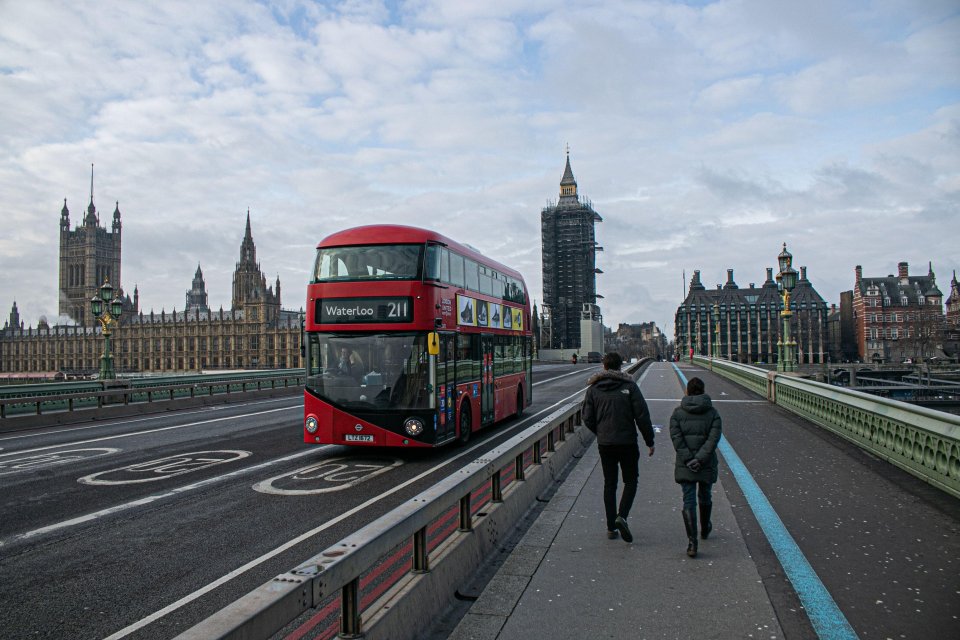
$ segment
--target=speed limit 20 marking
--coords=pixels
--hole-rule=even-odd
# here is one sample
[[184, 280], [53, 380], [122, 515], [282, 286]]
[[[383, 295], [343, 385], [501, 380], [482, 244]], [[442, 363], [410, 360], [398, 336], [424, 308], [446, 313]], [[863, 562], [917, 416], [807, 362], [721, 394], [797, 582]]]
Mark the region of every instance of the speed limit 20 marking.
[[48, 468], [86, 460], [116, 453], [121, 450], [117, 448], [102, 447], [104, 448], [97, 448], [78, 449], [50, 452], [0, 460], [0, 476], [15, 474], [21, 472]]
[[93, 474], [77, 479], [80, 483], [90, 485], [113, 485], [136, 484], [159, 481], [176, 476], [239, 460], [250, 456], [252, 452], [239, 450], [220, 450], [218, 451], [205, 451], [185, 453]]
[[355, 486], [401, 465], [402, 461], [398, 459], [368, 458], [351, 458], [331, 458], [315, 464], [265, 480], [252, 487], [257, 492], [276, 495], [309, 495], [342, 490]]

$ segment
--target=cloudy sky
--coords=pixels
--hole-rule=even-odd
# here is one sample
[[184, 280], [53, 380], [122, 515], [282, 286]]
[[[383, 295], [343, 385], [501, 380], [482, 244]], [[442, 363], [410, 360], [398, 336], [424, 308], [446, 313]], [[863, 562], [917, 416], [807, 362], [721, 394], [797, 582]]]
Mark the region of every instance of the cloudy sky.
[[960, 7], [956, 0], [723, 0], [716, 2], [438, 0], [311, 2], [305, 0], [190, 2], [0, 0], [0, 195], [4, 199], [0, 248], [0, 317], [16, 302], [27, 325], [57, 317], [58, 217], [65, 197], [75, 226], [89, 201], [91, 162], [95, 165], [95, 202], [106, 225], [118, 200], [123, 219], [122, 286], [130, 293], [137, 284], [144, 310], [181, 309], [198, 262], [203, 269], [212, 308], [230, 307], [231, 281], [249, 208], [259, 261], [269, 281], [281, 278], [284, 308], [300, 309], [317, 240], [344, 227], [376, 222], [426, 226], [473, 245], [522, 272], [535, 299], [541, 300], [540, 209], [558, 197], [567, 144], [579, 189], [602, 216], [599, 286], [606, 323], [654, 321], [673, 336], [673, 315], [695, 268], [708, 287], [724, 281], [731, 267], [740, 286], [762, 282], [784, 241], [828, 303], [852, 287], [855, 264], [874, 277], [895, 272], [899, 260], [924, 273], [930, 260], [945, 293], [960, 258]]

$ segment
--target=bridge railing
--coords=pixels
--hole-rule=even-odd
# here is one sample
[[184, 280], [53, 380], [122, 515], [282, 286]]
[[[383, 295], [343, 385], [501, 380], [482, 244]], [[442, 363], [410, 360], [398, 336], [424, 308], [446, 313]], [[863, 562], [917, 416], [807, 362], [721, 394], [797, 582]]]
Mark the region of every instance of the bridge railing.
[[[269, 638], [309, 609], [326, 610], [344, 637], [385, 638], [413, 638], [435, 621], [463, 580], [492, 555], [499, 552], [499, 542], [571, 458], [590, 441], [585, 428], [575, 428], [580, 421], [580, 404], [570, 403], [398, 507], [286, 573], [280, 575], [178, 636], [178, 640], [225, 638]], [[372, 570], [400, 554], [402, 564], [397, 581], [385, 589], [366, 589]], [[455, 528], [437, 545], [429, 533], [443, 528], [437, 524], [454, 510]], [[480, 496], [485, 494], [486, 499], [476, 508]]]
[[43, 415], [50, 417], [49, 423], [60, 423], [94, 416], [84, 411], [95, 411], [122, 414], [122, 408], [134, 406], [139, 413], [152, 409], [160, 410], [160, 405], [165, 402], [207, 398], [254, 391], [301, 388], [306, 380], [303, 368], [277, 371], [237, 372], [220, 374], [73, 383], [54, 383], [39, 385], [22, 385], [0, 389], [0, 430], [18, 427], [38, 426], [41, 422], [35, 417]]
[[771, 401], [827, 429], [956, 497], [960, 497], [960, 416], [942, 412], [841, 387], [837, 387], [791, 375], [768, 371], [719, 359], [695, 358], [695, 362], [761, 394]]
[[[581, 424], [581, 404], [573, 402], [557, 410], [413, 498], [291, 570], [280, 575], [178, 636], [176, 640], [241, 639], [269, 638], [311, 609], [317, 611], [310, 619], [322, 619], [335, 625], [315, 631], [299, 629], [316, 637], [332, 637], [339, 630], [341, 636], [399, 640], [420, 637], [450, 603], [452, 594], [492, 556], [500, 553], [503, 540], [544, 491], [555, 482], [566, 465], [594, 438]], [[645, 358], [626, 369], [634, 376], [651, 359]]]
[[699, 358], [695, 357], [696, 362], [733, 381], [761, 395], [768, 397], [768, 370], [753, 366], [720, 359]]

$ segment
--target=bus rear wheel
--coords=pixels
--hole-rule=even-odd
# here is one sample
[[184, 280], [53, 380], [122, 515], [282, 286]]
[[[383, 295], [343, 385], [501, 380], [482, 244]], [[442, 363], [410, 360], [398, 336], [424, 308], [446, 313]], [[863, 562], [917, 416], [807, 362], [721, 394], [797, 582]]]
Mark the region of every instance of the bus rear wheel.
[[469, 403], [465, 402], [461, 407], [459, 422], [460, 434], [459, 432], [458, 442], [461, 446], [467, 444], [471, 438], [472, 420], [471, 412]]
[[517, 398], [516, 410], [515, 415], [518, 420], [522, 417], [524, 410], [524, 396], [522, 387], [518, 387]]

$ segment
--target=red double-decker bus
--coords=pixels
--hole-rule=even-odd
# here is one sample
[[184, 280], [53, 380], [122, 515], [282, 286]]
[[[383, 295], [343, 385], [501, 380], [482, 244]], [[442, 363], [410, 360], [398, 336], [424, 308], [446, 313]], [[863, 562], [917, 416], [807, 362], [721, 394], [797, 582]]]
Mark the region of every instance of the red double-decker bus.
[[530, 306], [524, 281], [518, 272], [481, 255], [477, 250], [425, 229], [397, 225], [374, 225], [343, 230], [320, 241], [308, 291], [305, 330], [306, 379], [303, 434], [305, 443], [371, 446], [432, 447], [454, 441], [467, 442], [473, 432], [510, 416], [519, 416], [532, 400], [532, 339]]

